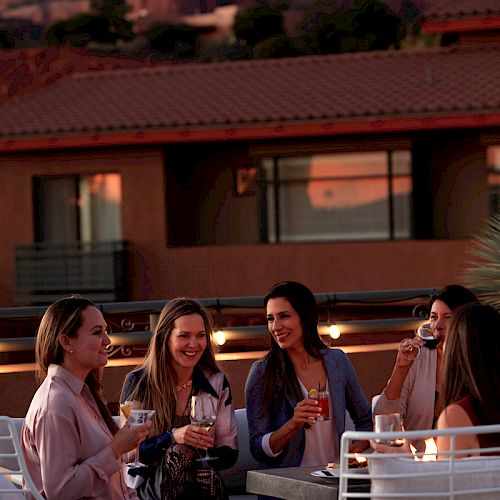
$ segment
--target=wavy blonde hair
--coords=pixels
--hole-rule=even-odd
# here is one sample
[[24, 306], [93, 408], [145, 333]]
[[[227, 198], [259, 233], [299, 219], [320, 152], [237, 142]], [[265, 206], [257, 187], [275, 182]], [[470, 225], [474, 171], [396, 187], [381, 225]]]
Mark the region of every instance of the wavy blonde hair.
[[[210, 338], [211, 324], [209, 313], [200, 303], [191, 298], [181, 297], [169, 301], [162, 310], [159, 320], [150, 342], [148, 350], [143, 362], [134, 372], [142, 372], [136, 384], [126, 399], [140, 402], [142, 407], [156, 410], [149, 435], [153, 436], [173, 427], [176, 407], [176, 391], [177, 377], [173, 365], [173, 360], [169, 346], [169, 340], [175, 325], [175, 321], [182, 316], [196, 314], [201, 316], [204, 323], [207, 345], [199, 361], [197, 366], [211, 373], [219, 372]], [[120, 398], [123, 402], [124, 396], [123, 391]]]

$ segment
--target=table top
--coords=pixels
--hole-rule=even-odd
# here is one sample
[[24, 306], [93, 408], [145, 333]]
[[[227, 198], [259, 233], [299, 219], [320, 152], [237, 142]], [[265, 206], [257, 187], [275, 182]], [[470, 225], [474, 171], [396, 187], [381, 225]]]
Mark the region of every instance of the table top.
[[[289, 500], [303, 500], [309, 498], [314, 498], [314, 500], [332, 500], [338, 496], [339, 480], [336, 478], [324, 478], [311, 476], [311, 472], [321, 469], [321, 467], [315, 466], [305, 466], [303, 467], [294, 467], [271, 469], [262, 469], [247, 472], [247, 492], [255, 494], [272, 496]], [[369, 491], [369, 480], [356, 480], [357, 484], [356, 491]], [[349, 490], [351, 491], [352, 480], [349, 480]]]

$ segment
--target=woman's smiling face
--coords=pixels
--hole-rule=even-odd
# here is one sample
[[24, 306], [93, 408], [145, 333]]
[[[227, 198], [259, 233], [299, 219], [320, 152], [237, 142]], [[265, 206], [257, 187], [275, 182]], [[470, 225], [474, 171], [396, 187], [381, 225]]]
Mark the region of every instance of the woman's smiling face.
[[434, 337], [442, 342], [446, 339], [446, 336], [448, 329], [452, 313], [451, 309], [446, 305], [446, 303], [438, 299], [433, 302], [431, 309], [430, 318], [430, 324]]
[[168, 341], [170, 353], [173, 360], [174, 368], [184, 370], [189, 369], [193, 369], [200, 359], [207, 346], [207, 334], [202, 316], [198, 314], [191, 314], [182, 316], [176, 319]]
[[287, 299], [282, 297], [276, 297], [269, 300], [266, 306], [266, 312], [268, 329], [280, 348], [284, 350], [303, 346], [303, 329], [301, 320], [298, 314], [293, 308]]

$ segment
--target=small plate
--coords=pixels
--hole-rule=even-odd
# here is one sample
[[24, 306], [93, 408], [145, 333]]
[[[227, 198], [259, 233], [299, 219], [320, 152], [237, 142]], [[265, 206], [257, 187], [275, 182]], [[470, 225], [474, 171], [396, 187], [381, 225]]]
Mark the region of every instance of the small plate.
[[326, 470], [320, 470], [311, 472], [311, 476], [318, 477], [326, 479], [338, 479], [339, 477], [340, 470], [338, 469], [331, 469], [331, 473], [330, 471], [325, 469]]
[[[312, 476], [317, 477], [328, 479], [332, 479], [334, 478], [338, 479], [340, 476], [340, 468], [337, 469], [332, 468], [326, 469], [310, 472]], [[360, 475], [364, 475], [369, 473], [368, 467], [364, 468], [353, 468], [348, 470], [349, 474]]]

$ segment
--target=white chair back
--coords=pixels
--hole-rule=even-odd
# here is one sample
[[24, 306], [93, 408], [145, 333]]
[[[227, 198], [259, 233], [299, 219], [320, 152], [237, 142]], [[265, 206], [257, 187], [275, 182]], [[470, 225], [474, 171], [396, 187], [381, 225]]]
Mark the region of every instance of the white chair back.
[[[500, 446], [479, 449], [455, 450], [455, 436], [464, 435], [500, 433], [500, 425], [489, 426], [475, 426], [441, 430], [428, 430], [400, 432], [388, 432], [380, 433], [347, 431], [342, 435], [341, 442], [340, 475], [338, 499], [355, 498], [375, 498], [379, 500], [402, 498], [489, 500], [498, 500], [500, 496]], [[395, 453], [375, 453], [353, 454], [348, 451], [349, 442], [354, 439], [365, 440], [404, 438], [408, 440], [423, 440], [445, 435], [450, 437], [450, 449], [438, 451], [442, 458], [436, 461], [422, 461], [423, 452], [415, 454], [421, 460], [416, 460], [411, 452], [402, 451]], [[368, 460], [368, 470], [348, 469], [348, 459], [362, 456]], [[371, 480], [370, 492], [356, 492], [354, 487], [349, 492], [349, 479], [359, 486], [360, 479]], [[483, 455], [464, 458], [468, 454], [477, 455]], [[486, 452], [497, 456], [483, 456]]]
[[[37, 489], [28, 471], [27, 467], [21, 446], [18, 431], [14, 419], [4, 416], [0, 416], [0, 463], [8, 465], [5, 467], [0, 467], [0, 498], [7, 500], [13, 500], [17, 498], [25, 498], [24, 494], [29, 492], [28, 497], [30, 496], [36, 500], [43, 500], [42, 496]], [[13, 483], [16, 477], [21, 477], [25, 480], [22, 489], [16, 488]]]

